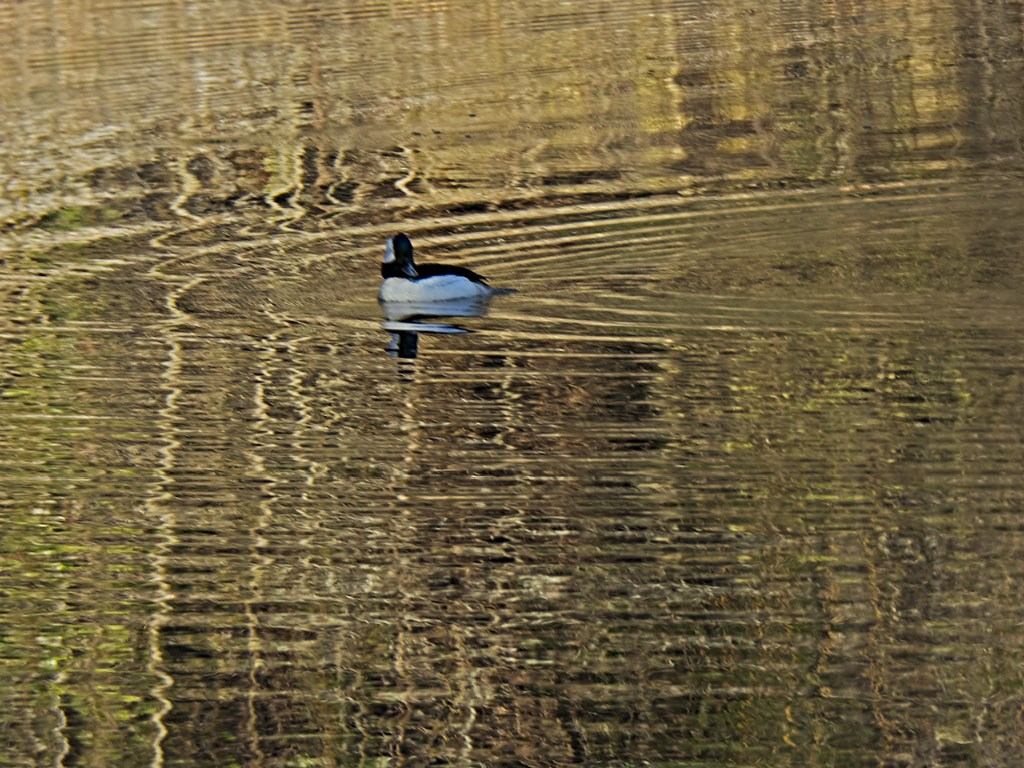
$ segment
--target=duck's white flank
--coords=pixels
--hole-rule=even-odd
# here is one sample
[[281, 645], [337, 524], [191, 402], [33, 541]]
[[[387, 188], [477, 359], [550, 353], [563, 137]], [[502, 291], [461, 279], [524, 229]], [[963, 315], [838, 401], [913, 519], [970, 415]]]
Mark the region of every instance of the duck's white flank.
[[380, 286], [379, 299], [385, 302], [407, 303], [440, 302], [473, 297], [487, 297], [495, 294], [496, 290], [483, 283], [473, 281], [458, 275], [439, 275], [415, 280], [395, 277], [385, 279]]

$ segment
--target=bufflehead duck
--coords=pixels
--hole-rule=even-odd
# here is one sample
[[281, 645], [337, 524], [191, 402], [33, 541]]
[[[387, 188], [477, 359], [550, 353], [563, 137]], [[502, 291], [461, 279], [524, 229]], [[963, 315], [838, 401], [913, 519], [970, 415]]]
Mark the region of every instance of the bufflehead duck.
[[488, 285], [482, 276], [467, 268], [443, 264], [414, 264], [412, 242], [403, 232], [387, 239], [384, 259], [380, 269], [384, 280], [380, 286], [379, 300], [388, 303], [423, 303], [446, 302], [459, 299], [484, 298], [514, 291], [507, 289], [498, 289]]

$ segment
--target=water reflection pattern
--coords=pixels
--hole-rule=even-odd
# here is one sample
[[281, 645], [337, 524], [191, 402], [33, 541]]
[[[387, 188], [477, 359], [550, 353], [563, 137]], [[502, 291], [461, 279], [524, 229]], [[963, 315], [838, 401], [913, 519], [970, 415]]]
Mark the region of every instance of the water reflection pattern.
[[[0, 6], [0, 163], [0, 456], [1, 764], [250, 765], [1017, 765], [1021, 751], [1022, 335], [1021, 10], [1015, 3], [705, 4], [691, 2], [286, 4], [28, 3]], [[444, 312], [472, 333], [424, 334], [386, 354], [387, 330], [434, 321], [376, 304], [380, 243], [400, 226], [434, 253], [521, 289], [492, 306]]]

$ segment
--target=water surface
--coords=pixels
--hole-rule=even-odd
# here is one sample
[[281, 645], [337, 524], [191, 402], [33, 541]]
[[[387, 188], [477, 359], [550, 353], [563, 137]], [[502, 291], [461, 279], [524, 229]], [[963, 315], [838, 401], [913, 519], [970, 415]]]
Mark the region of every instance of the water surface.
[[[1, 8], [0, 375], [0, 763], [7, 765], [489, 765], [1015, 766], [1024, 747], [1021, 613], [1024, 312], [1021, 7], [1016, 3], [883, 3], [872, 6], [742, 3], [331, 3], [21, 3]], [[436, 319], [466, 333], [426, 333], [394, 350], [376, 296], [384, 238], [408, 231], [422, 259], [464, 264], [519, 292], [495, 299], [487, 315]]]

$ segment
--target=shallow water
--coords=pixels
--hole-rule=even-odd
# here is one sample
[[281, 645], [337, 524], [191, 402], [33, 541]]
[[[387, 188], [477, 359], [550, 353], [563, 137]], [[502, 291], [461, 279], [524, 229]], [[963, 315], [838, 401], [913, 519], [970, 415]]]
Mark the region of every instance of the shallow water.
[[[0, 765], [632, 765], [1017, 766], [1021, 749], [1024, 405], [1024, 206], [1021, 6], [1016, 3], [881, 3], [874, 6], [741, 3], [335, 3], [19, 3], [0, 6], [0, 339]], [[422, 259], [464, 264], [518, 292], [393, 340], [376, 297], [384, 238], [406, 230]]]

